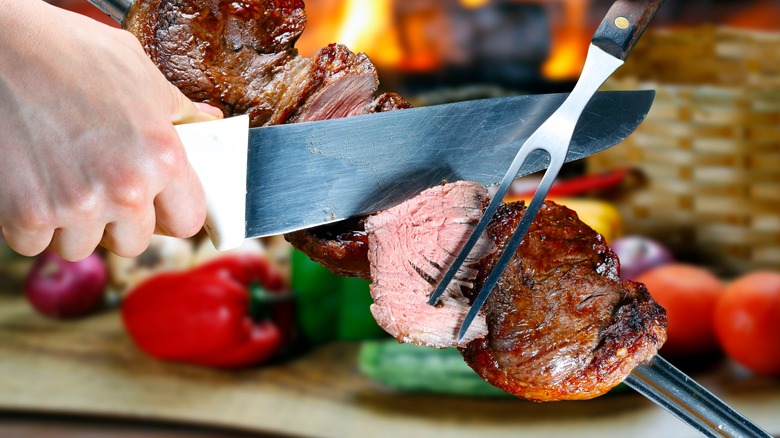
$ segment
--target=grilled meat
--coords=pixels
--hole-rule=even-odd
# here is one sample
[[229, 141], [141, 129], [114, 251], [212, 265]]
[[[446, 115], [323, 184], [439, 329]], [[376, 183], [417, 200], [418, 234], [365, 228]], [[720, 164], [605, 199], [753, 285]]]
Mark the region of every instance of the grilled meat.
[[[470, 306], [467, 296], [478, 273], [476, 263], [494, 249], [492, 242], [485, 239], [479, 241], [447, 291], [435, 308], [427, 304], [428, 297], [444, 274], [442, 267], [450, 265], [479, 220], [488, 202], [487, 190], [479, 184], [468, 182], [458, 182], [435, 187], [400, 205], [367, 218], [365, 222], [370, 250], [368, 254], [372, 280], [371, 293], [375, 302], [370, 309], [380, 326], [402, 342], [442, 348], [456, 346], [458, 330]], [[484, 337], [487, 332], [484, 315], [474, 321], [460, 345], [464, 346], [476, 338]]]
[[296, 248], [305, 253], [311, 258], [338, 275], [350, 277], [356, 277], [371, 280], [368, 255], [368, 237], [364, 228], [365, 218], [357, 218], [286, 234], [284, 238]]
[[[588, 398], [603, 393], [623, 379], [637, 363], [654, 354], [665, 339], [665, 312], [652, 300], [643, 285], [617, 280], [618, 261], [599, 235], [578, 220], [574, 212], [548, 202], [540, 212], [529, 233], [460, 349], [468, 363], [489, 382], [521, 397], [536, 400]], [[337, 44], [328, 45], [311, 58], [300, 57], [293, 45], [306, 26], [303, 0], [136, 0], [125, 26], [136, 35], [160, 70], [192, 100], [209, 103], [223, 110], [226, 116], [249, 114], [252, 126], [310, 121], [407, 108], [409, 104], [395, 93], [377, 95], [378, 77], [368, 58]], [[474, 226], [486, 202], [485, 188], [461, 181], [428, 190], [415, 199], [371, 217], [294, 233], [285, 236], [297, 247], [338, 274], [372, 278], [373, 314], [384, 328], [403, 341], [439, 347], [455, 346], [455, 333], [474, 293], [497, 259], [495, 248], [505, 244], [524, 210], [522, 204], [504, 205], [491, 223], [488, 237], [476, 249], [437, 309], [426, 305], [427, 296]]]
[[[651, 297], [644, 285], [619, 278], [619, 260], [601, 236], [581, 221], [571, 209], [547, 201], [534, 220], [524, 240], [484, 306], [489, 336], [470, 343], [462, 352], [468, 364], [479, 374], [494, 385], [523, 398], [537, 401], [590, 398], [603, 394], [623, 380], [637, 364], [655, 355], [665, 340], [666, 312]], [[525, 209], [521, 203], [503, 204], [488, 227], [487, 236], [501, 249], [509, 240]], [[476, 282], [478, 287], [498, 260], [499, 253], [495, 252], [480, 260]]]
[[299, 56], [294, 44], [304, 30], [306, 19], [303, 0], [137, 0], [128, 14], [125, 27], [138, 37], [147, 53], [168, 79], [194, 101], [205, 102], [220, 108], [226, 116], [249, 114], [251, 126], [259, 126], [326, 119], [406, 108], [411, 106], [395, 93], [377, 95], [379, 81], [376, 70], [366, 55], [353, 53], [343, 45], [333, 44], [323, 48], [310, 59]]
[[365, 219], [374, 303], [371, 310], [380, 326], [402, 342], [438, 347], [459, 346], [468, 364], [490, 383], [523, 398], [537, 401], [590, 398], [603, 394], [623, 380], [638, 363], [654, 355], [665, 340], [666, 314], [641, 284], [618, 279], [619, 262], [602, 237], [581, 221], [572, 210], [549, 201], [544, 204], [521, 245], [461, 344], [457, 345], [457, 333], [473, 298], [497, 262], [501, 249], [506, 245], [525, 211], [523, 203], [502, 204], [482, 240], [473, 250], [437, 307], [428, 306], [427, 299], [477, 223], [487, 203], [486, 189], [475, 183], [457, 182], [433, 188], [400, 205]]

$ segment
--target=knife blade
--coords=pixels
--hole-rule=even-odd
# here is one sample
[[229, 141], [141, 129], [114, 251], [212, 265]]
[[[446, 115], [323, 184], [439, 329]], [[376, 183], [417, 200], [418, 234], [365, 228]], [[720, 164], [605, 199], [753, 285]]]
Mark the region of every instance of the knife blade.
[[[218, 250], [240, 246], [244, 239], [281, 234], [371, 213], [394, 206], [444, 181], [470, 180], [488, 186], [499, 182], [521, 145], [565, 100], [568, 94], [558, 93], [477, 100], [321, 121], [247, 129], [249, 120], [244, 117], [176, 126], [190, 160], [206, 192], [208, 218], [205, 227]], [[654, 91], [598, 92], [585, 109], [575, 131], [566, 161], [577, 160], [613, 146], [631, 134], [644, 119], [653, 101]], [[549, 161], [545, 153], [530, 156], [518, 173], [518, 177], [545, 169]]]

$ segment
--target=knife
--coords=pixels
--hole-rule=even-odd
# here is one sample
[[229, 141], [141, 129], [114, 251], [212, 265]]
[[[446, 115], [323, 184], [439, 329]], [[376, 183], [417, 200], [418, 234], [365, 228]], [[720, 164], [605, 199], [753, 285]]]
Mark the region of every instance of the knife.
[[[489, 186], [500, 181], [521, 145], [562, 103], [569, 94], [560, 93], [475, 100], [322, 121], [263, 127], [249, 129], [247, 116], [176, 126], [189, 160], [200, 179], [206, 194], [208, 214], [205, 228], [217, 248], [223, 250], [240, 246], [245, 239], [281, 234], [368, 214], [391, 207], [445, 181], [469, 180]], [[653, 101], [654, 91], [599, 92], [588, 104], [575, 130], [566, 161], [577, 160], [614, 146], [631, 134], [644, 119]], [[545, 169], [549, 164], [547, 155], [539, 154], [530, 156], [518, 173], [517, 178]]]
[[[224, 250], [240, 246], [245, 239], [281, 234], [371, 213], [393, 206], [445, 181], [468, 180], [489, 186], [498, 182], [522, 144], [566, 99], [567, 93], [480, 100], [359, 116], [342, 119], [248, 129], [248, 117], [244, 116], [176, 127], [206, 194], [208, 216], [204, 227], [218, 249]], [[574, 133], [572, 145], [564, 161], [577, 160], [615, 145], [632, 133], [645, 117], [655, 96], [653, 91], [599, 93], [592, 99]], [[118, 22], [122, 23], [134, 0], [88, 0]], [[531, 155], [517, 173], [517, 177], [545, 169], [549, 164], [545, 155]]]

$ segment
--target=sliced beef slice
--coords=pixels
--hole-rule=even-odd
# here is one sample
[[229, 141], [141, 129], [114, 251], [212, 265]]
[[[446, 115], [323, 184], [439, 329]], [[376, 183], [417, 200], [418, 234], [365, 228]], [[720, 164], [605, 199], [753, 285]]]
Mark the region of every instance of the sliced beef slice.
[[[603, 394], [623, 380], [637, 364], [654, 355], [665, 340], [666, 314], [641, 284], [618, 278], [619, 261], [602, 236], [580, 221], [574, 211], [548, 201], [539, 212], [523, 242], [485, 304], [489, 335], [469, 344], [462, 352], [468, 364], [490, 383], [525, 399], [540, 401], [590, 398]], [[500, 249], [506, 244], [525, 210], [520, 203], [502, 206], [486, 232]], [[498, 259], [498, 251], [480, 260], [478, 286]]]
[[[470, 288], [478, 273], [474, 268], [477, 261], [494, 249], [490, 241], [482, 240], [477, 244], [453, 283], [436, 307], [427, 304], [428, 298], [444, 274], [443, 267], [449, 266], [479, 220], [487, 201], [487, 190], [477, 183], [459, 182], [435, 187], [408, 201], [366, 219], [365, 226], [368, 237], [370, 270], [372, 280], [371, 293], [375, 302], [370, 309], [380, 326], [402, 342], [442, 348], [457, 345], [457, 333], [470, 306], [463, 293]], [[460, 345], [465, 345], [469, 342], [486, 334], [484, 315], [478, 315]]]

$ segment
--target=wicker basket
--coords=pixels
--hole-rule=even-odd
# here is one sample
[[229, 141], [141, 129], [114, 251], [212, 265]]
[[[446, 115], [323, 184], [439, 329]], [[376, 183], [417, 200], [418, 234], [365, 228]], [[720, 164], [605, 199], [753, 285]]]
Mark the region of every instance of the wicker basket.
[[617, 200], [623, 214], [627, 232], [645, 234], [663, 241], [684, 258], [707, 264], [722, 275], [729, 276], [756, 269], [780, 269], [780, 34], [707, 27], [694, 29], [648, 32], [618, 74], [605, 85], [605, 89], [656, 89], [657, 95], [649, 115], [634, 135], [618, 146], [587, 159], [588, 171], [593, 173], [629, 166], [639, 169], [646, 179], [645, 186], [620, 196]]

